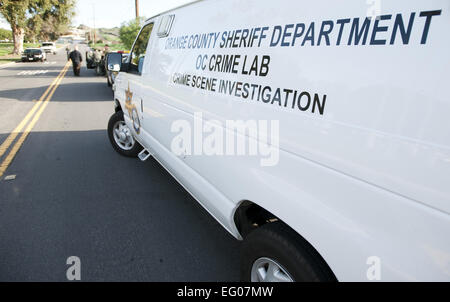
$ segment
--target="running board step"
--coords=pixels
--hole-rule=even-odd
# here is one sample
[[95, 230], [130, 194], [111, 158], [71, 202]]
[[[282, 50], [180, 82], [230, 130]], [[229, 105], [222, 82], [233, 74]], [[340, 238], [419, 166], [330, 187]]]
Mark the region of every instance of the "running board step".
[[143, 149], [138, 155], [138, 158], [142, 161], [146, 161], [151, 155], [151, 154], [147, 149]]

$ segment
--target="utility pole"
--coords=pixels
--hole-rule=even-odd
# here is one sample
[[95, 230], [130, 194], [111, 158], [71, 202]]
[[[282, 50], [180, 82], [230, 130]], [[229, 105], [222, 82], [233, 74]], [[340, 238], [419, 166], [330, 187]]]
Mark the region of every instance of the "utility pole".
[[94, 26], [93, 31], [94, 29], [93, 36], [93, 48], [95, 48], [96, 40], [96, 31], [95, 16], [95, 5], [96, 4], [92, 3], [93, 7], [93, 24]]
[[135, 7], [136, 19], [140, 18], [139, 17], [139, 0], [135, 0]]

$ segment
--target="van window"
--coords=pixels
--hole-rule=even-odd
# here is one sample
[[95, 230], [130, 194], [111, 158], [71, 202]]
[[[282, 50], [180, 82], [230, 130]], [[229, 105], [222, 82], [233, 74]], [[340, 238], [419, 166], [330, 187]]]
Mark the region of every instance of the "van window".
[[141, 74], [146, 51], [149, 40], [153, 27], [153, 23], [150, 23], [143, 28], [135, 43], [135, 44], [130, 56], [130, 72], [136, 72]]

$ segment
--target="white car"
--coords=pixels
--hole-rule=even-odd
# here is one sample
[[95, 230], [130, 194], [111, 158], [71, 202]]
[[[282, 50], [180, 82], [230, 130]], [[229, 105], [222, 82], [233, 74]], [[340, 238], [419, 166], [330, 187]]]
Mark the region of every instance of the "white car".
[[208, 0], [195, 2], [148, 19], [136, 39], [128, 60], [123, 64], [121, 54], [108, 54], [107, 70], [119, 72], [114, 84], [115, 111], [108, 124], [109, 138], [115, 150], [124, 155], [147, 159], [151, 154], [233, 236], [243, 241], [241, 278], [250, 281], [450, 281], [450, 100], [448, 96], [450, 61], [450, 14], [448, 0], [409, 0], [383, 1], [379, 8], [376, 1], [333, 1]]
[[48, 53], [56, 54], [57, 48], [56, 49], [56, 44], [53, 42], [43, 42], [41, 46], [41, 49]]

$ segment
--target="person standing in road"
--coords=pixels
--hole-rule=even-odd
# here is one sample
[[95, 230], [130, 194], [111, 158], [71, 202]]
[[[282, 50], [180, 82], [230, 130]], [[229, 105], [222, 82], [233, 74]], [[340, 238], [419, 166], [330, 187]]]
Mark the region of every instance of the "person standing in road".
[[75, 75], [76, 76], [80, 76], [80, 71], [82, 59], [82, 55], [81, 54], [78, 50], [78, 46], [76, 45], [75, 44], [74, 49], [70, 54], [69, 57], [72, 62], [73, 67], [73, 71]]
[[69, 58], [70, 54], [70, 49], [68, 45], [66, 48], [67, 60], [69, 60], [70, 56]]
[[107, 54], [111, 52], [108, 44], [106, 44], [104, 48], [104, 56], [106, 59]]
[[94, 51], [94, 62], [97, 64], [99, 64], [101, 60], [102, 56], [101, 50], [98, 48], [97, 47]]

